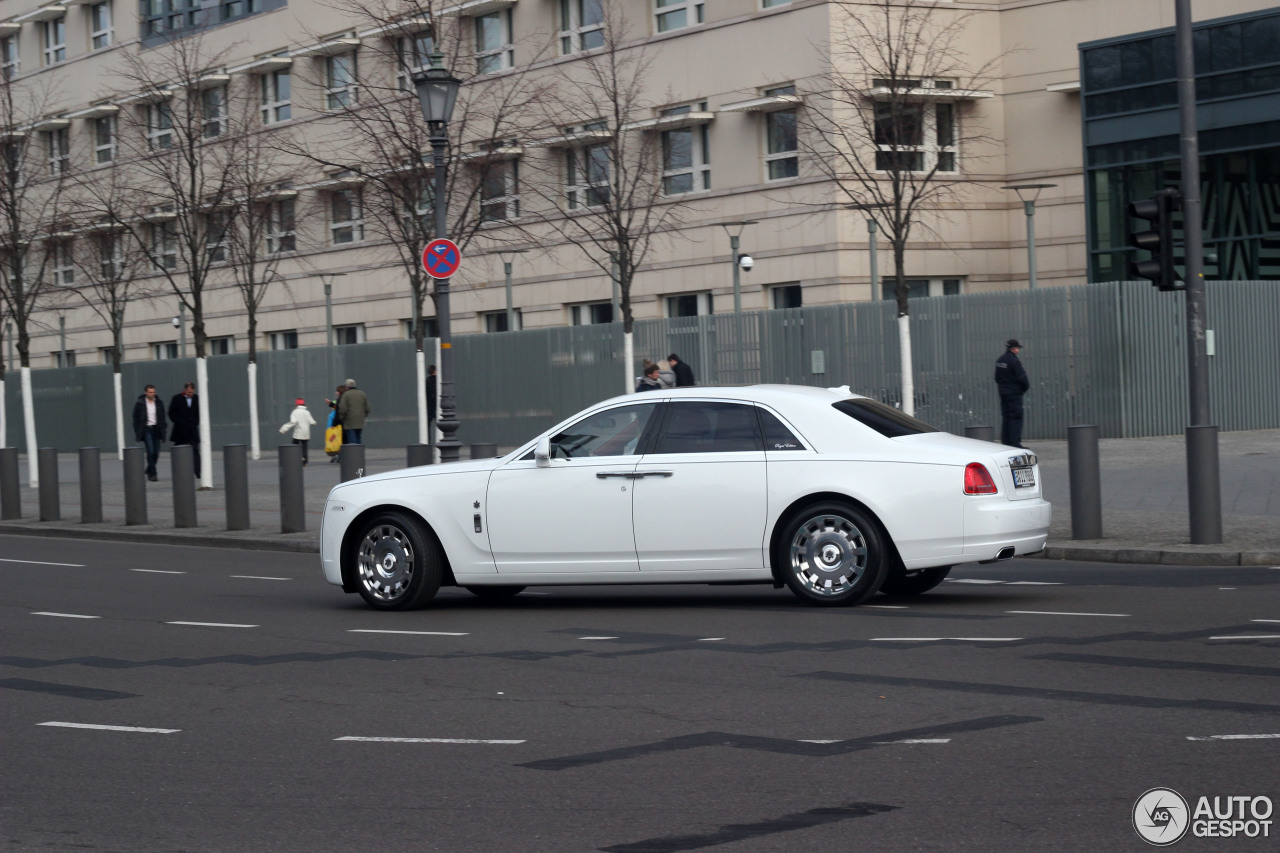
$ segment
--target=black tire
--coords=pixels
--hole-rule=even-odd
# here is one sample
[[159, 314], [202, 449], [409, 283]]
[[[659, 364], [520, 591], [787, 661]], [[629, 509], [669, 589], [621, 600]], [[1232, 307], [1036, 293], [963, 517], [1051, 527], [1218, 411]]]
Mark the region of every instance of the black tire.
[[358, 591], [368, 605], [379, 610], [408, 610], [425, 606], [439, 590], [444, 573], [444, 559], [436, 538], [417, 518], [400, 512], [387, 512], [374, 517], [364, 524], [353, 542], [353, 560]]
[[901, 596], [910, 596], [922, 594], [936, 587], [946, 578], [953, 567], [947, 566], [920, 570], [910, 573], [890, 573], [880, 588], [880, 592], [888, 595]]
[[845, 606], [860, 603], [875, 594], [885, 579], [888, 568], [887, 552], [878, 523], [861, 510], [841, 502], [826, 502], [801, 508], [787, 520], [775, 554], [775, 565], [780, 567], [783, 580], [795, 595], [807, 603], [822, 606]]
[[526, 586], [512, 585], [484, 585], [482, 586], [470, 586], [464, 587], [467, 591], [484, 600], [493, 601], [507, 600], [514, 597], [524, 590]]

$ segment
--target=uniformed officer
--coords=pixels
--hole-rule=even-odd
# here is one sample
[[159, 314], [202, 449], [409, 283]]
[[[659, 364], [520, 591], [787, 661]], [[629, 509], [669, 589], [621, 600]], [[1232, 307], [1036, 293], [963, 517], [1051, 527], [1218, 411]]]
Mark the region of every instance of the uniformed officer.
[[996, 360], [994, 376], [1000, 395], [1002, 420], [1001, 439], [1002, 443], [1012, 447], [1023, 448], [1021, 441], [1023, 425], [1023, 397], [1030, 387], [1028, 377], [1018, 357], [1022, 345], [1015, 339], [1009, 339], [1006, 343], [1006, 352]]

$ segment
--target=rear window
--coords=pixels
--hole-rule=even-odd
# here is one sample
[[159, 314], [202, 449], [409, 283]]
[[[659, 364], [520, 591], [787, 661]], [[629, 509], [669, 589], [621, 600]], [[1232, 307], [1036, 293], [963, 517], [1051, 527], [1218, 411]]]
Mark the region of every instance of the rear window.
[[892, 407], [871, 399], [850, 399], [834, 403], [833, 407], [879, 433], [889, 438], [935, 432], [939, 430]]

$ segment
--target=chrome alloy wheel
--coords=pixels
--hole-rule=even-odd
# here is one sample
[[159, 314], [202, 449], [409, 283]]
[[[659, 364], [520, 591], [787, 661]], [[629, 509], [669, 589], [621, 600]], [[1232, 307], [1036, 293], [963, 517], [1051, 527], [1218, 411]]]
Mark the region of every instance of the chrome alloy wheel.
[[849, 594], [853, 586], [861, 579], [867, 568], [868, 550], [865, 535], [852, 521], [837, 514], [826, 513], [812, 517], [796, 527], [789, 549], [789, 569], [798, 583], [816, 597], [837, 597]]
[[392, 525], [382, 524], [370, 528], [363, 537], [358, 551], [358, 574], [361, 585], [373, 598], [386, 603], [396, 602], [405, 595], [413, 579], [416, 568], [414, 549], [406, 531]]

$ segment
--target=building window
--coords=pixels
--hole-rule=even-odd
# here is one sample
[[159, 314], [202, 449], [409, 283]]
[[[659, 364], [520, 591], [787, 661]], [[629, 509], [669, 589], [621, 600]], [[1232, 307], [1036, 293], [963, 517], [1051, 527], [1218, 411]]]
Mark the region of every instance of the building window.
[[50, 256], [52, 277], [54, 285], [70, 285], [74, 283], [75, 277], [75, 267], [72, 243], [68, 241], [54, 244], [50, 247]]
[[20, 69], [19, 40], [16, 34], [0, 38], [0, 78], [9, 79], [17, 75]]
[[351, 325], [342, 325], [334, 326], [334, 340], [337, 345], [351, 345], [365, 342], [365, 328], [363, 324], [353, 324]]
[[519, 163], [517, 159], [492, 161], [485, 165], [480, 184], [481, 196], [481, 213], [482, 221], [505, 221], [519, 217]]
[[337, 245], [363, 241], [363, 215], [361, 194], [359, 189], [343, 189], [332, 193], [330, 199], [330, 221], [331, 243]]
[[179, 356], [178, 341], [166, 341], [153, 344], [153, 350], [154, 358], [158, 360], [164, 360], [177, 359]]
[[802, 289], [799, 283], [779, 285], [770, 288], [770, 302], [773, 309], [778, 310], [802, 307]]
[[[569, 210], [606, 204], [609, 200], [610, 152], [608, 143], [569, 148], [566, 153], [566, 169], [567, 201]], [[581, 132], [599, 131], [606, 129], [603, 121], [582, 126]], [[569, 130], [569, 136], [575, 131]]]
[[[705, 123], [663, 131], [661, 135], [663, 162], [663, 191], [667, 196], [711, 189], [709, 158], [708, 129]], [[674, 116], [692, 112], [694, 107], [686, 105], [661, 111], [662, 116]], [[705, 101], [697, 107], [701, 111], [706, 111]]]
[[269, 125], [288, 120], [291, 116], [291, 82], [290, 71], [286, 69], [269, 72], [261, 75], [261, 112], [263, 124]]
[[73, 349], [66, 351], [53, 353], [54, 366], [59, 368], [66, 367], [76, 367], [76, 353]]
[[197, 23], [197, 16], [203, 0], [141, 0], [142, 14], [141, 30], [144, 36], [160, 34], [169, 31], [178, 30], [193, 26]]
[[296, 251], [296, 236], [295, 203], [294, 199], [284, 199], [270, 204], [267, 211], [268, 220], [266, 232], [267, 253], [274, 254]]
[[110, 46], [113, 40], [113, 28], [111, 2], [99, 2], [91, 5], [89, 11], [91, 48], [95, 50]]
[[[955, 295], [962, 293], [962, 280], [957, 278], [906, 279], [907, 293], [908, 298], [922, 298], [934, 296]], [[895, 299], [895, 282], [893, 278], [883, 278], [882, 283], [882, 299], [891, 300]]]
[[704, 9], [702, 0], [655, 0], [655, 21], [656, 31], [660, 33], [687, 27], [704, 22]]
[[123, 249], [119, 235], [108, 234], [97, 237], [96, 241], [98, 254], [100, 281], [114, 281], [121, 277], [123, 272]]
[[771, 8], [784, 5], [789, 5], [792, 0], [762, 0], [762, 8]]
[[298, 334], [296, 330], [283, 330], [285, 331], [272, 332], [268, 334], [269, 346], [271, 350], [285, 350], [298, 348]]
[[261, 0], [222, 0], [220, 7], [220, 19], [224, 21], [255, 13], [260, 11]]
[[357, 99], [356, 52], [325, 57], [326, 101], [326, 108], [332, 110], [354, 105]]
[[668, 318], [687, 317], [713, 314], [713, 300], [711, 292], [698, 292], [665, 297], [666, 309]]
[[957, 172], [956, 127], [955, 104], [950, 102], [906, 101], [900, 92], [904, 89], [951, 89], [951, 80], [889, 80], [875, 79], [872, 86], [892, 89], [891, 100], [874, 102], [874, 128], [877, 170], [892, 172]]
[[612, 302], [596, 302], [569, 306], [571, 325], [580, 325], [607, 324], [615, 321]]
[[227, 257], [227, 245], [228, 215], [223, 212], [215, 212], [204, 216], [206, 254], [208, 263], [217, 263], [224, 262]]
[[210, 355], [226, 355], [234, 353], [234, 336], [224, 336], [220, 337], [212, 337], [207, 339], [208, 351]]
[[603, 18], [603, 0], [560, 0], [560, 16], [561, 22], [560, 41], [562, 54], [570, 54], [600, 47], [604, 45]]
[[146, 115], [146, 128], [149, 150], [162, 150], [171, 148], [173, 143], [173, 120], [171, 108], [166, 100], [145, 107]]
[[69, 173], [70, 161], [69, 128], [62, 128], [44, 132], [49, 177], [57, 177]]
[[42, 22], [43, 64], [47, 66], [65, 61], [66, 55], [66, 21], [65, 16]]
[[109, 365], [114, 363], [115, 346], [108, 346], [106, 347], [99, 347], [100, 363]]
[[[494, 312], [486, 312], [482, 314], [484, 329], [485, 333], [500, 333], [509, 331], [507, 311], [503, 310]], [[514, 328], [517, 331], [522, 329], [522, 316], [521, 309], [513, 308]]]
[[204, 138], [213, 138], [221, 136], [227, 132], [227, 89], [224, 85], [201, 90], [200, 100], [202, 125]]
[[475, 17], [475, 35], [477, 74], [488, 74], [513, 67], [513, 48], [511, 34], [511, 11], [507, 9]]
[[177, 268], [177, 239], [176, 226], [174, 221], [151, 223], [152, 262], [159, 268], [163, 270], [173, 270]]
[[[424, 338], [439, 338], [438, 323], [437, 318], [433, 317], [424, 317], [422, 321], [424, 325]], [[404, 334], [404, 338], [410, 340], [415, 340], [414, 326], [412, 318], [401, 321], [401, 327]]]
[[[798, 153], [797, 114], [795, 109], [785, 109], [767, 113], [765, 125], [766, 141], [766, 155], [765, 160], [768, 180], [777, 180], [798, 177]], [[765, 90], [763, 96], [770, 97], [796, 94], [794, 84]]]
[[115, 160], [118, 145], [117, 126], [117, 116], [107, 116], [93, 120], [95, 159], [96, 164], [108, 164]]
[[428, 30], [411, 35], [399, 37], [396, 41], [397, 63], [397, 79], [399, 89], [403, 91], [416, 91], [412, 81], [412, 75], [425, 70], [430, 66], [430, 55], [434, 50], [434, 42]]

